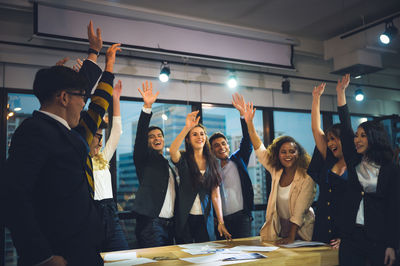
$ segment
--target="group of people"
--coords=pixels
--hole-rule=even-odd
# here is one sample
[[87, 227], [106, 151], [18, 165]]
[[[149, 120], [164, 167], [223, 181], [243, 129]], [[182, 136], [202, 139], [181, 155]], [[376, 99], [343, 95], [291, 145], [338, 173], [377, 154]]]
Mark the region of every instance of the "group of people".
[[[399, 242], [400, 207], [399, 198], [400, 171], [393, 161], [393, 152], [383, 127], [372, 120], [360, 124], [355, 135], [352, 129], [345, 94], [350, 78], [346, 74], [338, 83], [336, 89], [340, 122], [323, 132], [320, 119], [320, 98], [325, 88], [324, 82], [313, 89], [312, 130], [316, 146], [312, 158], [296, 140], [289, 136], [278, 137], [266, 148], [259, 137], [253, 123], [255, 108], [239, 94], [233, 94], [232, 104], [238, 110], [243, 134], [239, 149], [231, 153], [227, 137], [219, 131], [208, 138], [206, 129], [200, 122], [199, 111], [188, 113], [184, 126], [169, 148], [170, 162], [164, 153], [164, 133], [161, 127], [150, 125], [153, 105], [159, 95], [147, 81], [138, 89], [144, 102], [138, 123], [133, 156], [139, 183], [132, 211], [136, 213], [136, 235], [139, 247], [152, 247], [178, 244], [247, 237], [251, 235], [252, 212], [254, 208], [254, 191], [247, 168], [253, 148], [259, 161], [270, 174], [272, 179], [266, 214], [266, 220], [260, 231], [261, 241], [272, 241], [279, 245], [290, 243], [298, 239], [322, 241], [339, 250], [339, 265], [393, 265]], [[55, 66], [38, 70], [32, 90], [40, 102], [40, 109], [22, 123], [14, 133], [0, 184], [1, 207], [5, 214], [3, 221], [10, 231], [19, 257], [19, 265], [102, 265], [101, 251], [125, 250], [129, 248], [119, 221], [113, 194], [109, 163], [116, 149], [121, 133], [120, 97], [122, 88], [120, 80], [114, 85], [113, 68], [116, 52], [121, 50], [120, 44], [114, 44], [106, 51], [106, 64], [103, 73], [96, 63], [102, 44], [100, 28], [95, 33], [91, 21], [88, 27], [89, 50], [87, 59], [73, 69], [63, 66], [64, 61]], [[104, 116], [111, 102], [113, 107], [108, 119], [113, 121], [110, 134], [103, 150], [103, 129], [107, 127]], [[317, 184], [319, 188], [319, 196], [314, 211], [312, 207]], [[91, 100], [88, 111], [81, 112], [89, 96]], [[96, 90], [90, 93], [100, 77]], [[178, 150], [184, 141], [185, 150]]]

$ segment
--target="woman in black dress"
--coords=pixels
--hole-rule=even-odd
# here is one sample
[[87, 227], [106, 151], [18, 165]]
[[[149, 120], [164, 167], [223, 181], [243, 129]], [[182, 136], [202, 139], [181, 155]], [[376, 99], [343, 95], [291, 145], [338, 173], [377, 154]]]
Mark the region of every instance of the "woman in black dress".
[[341, 195], [345, 189], [347, 177], [347, 173], [346, 164], [343, 156], [340, 138], [340, 125], [336, 124], [327, 129], [325, 133], [321, 128], [320, 113], [320, 98], [324, 91], [326, 83], [323, 83], [313, 89], [313, 98], [311, 115], [312, 117], [312, 131], [316, 145], [311, 162], [308, 168], [307, 172], [319, 186], [319, 195], [315, 211], [316, 215], [312, 240], [330, 244], [333, 248], [337, 249], [340, 243], [339, 232], [337, 225], [337, 220], [340, 213], [339, 208]]

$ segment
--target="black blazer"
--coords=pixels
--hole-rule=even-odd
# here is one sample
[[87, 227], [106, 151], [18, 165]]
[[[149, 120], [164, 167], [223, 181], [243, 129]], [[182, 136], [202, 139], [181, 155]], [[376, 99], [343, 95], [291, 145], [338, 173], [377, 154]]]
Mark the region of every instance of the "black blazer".
[[354, 134], [351, 125], [349, 113], [347, 105], [338, 108], [339, 116], [342, 127], [341, 136], [342, 148], [348, 171], [348, 185], [346, 193], [344, 195], [344, 203], [342, 207], [343, 213], [340, 223], [341, 231], [345, 237], [349, 237], [354, 229], [358, 210], [362, 197], [364, 200], [364, 224], [366, 233], [369, 238], [380, 243], [385, 246], [396, 248], [399, 242], [399, 204], [399, 169], [392, 163], [387, 163], [381, 166], [378, 176], [377, 187], [375, 193], [370, 193], [364, 192], [357, 175], [356, 167], [361, 161], [361, 155], [356, 152], [354, 141]]
[[232, 154], [231, 153], [230, 159], [234, 162], [237, 167], [239, 173], [242, 191], [243, 203], [243, 210], [248, 216], [252, 216], [252, 212], [254, 208], [254, 192], [251, 180], [247, 170], [247, 168], [252, 151], [252, 146], [249, 135], [246, 123], [244, 119], [240, 119], [241, 123], [242, 133], [242, 138], [239, 149]]
[[[81, 136], [74, 130], [69, 130], [63, 125], [49, 116], [35, 111], [31, 117], [26, 119], [17, 129], [13, 135], [9, 152], [9, 156], [5, 164], [4, 174], [0, 180], [0, 193], [1, 205], [4, 209], [6, 226], [10, 229], [15, 247], [19, 256], [19, 265], [34, 265], [48, 258], [52, 255], [62, 255], [68, 262], [79, 261], [92, 263], [97, 255], [96, 249], [101, 243], [103, 236], [101, 221], [94, 201], [90, 195], [85, 170], [88, 149]], [[93, 85], [97, 80], [94, 73], [102, 74], [96, 64], [86, 60], [83, 67], [83, 71], [91, 71], [89, 83]], [[102, 80], [112, 87], [113, 75], [109, 73], [104, 73]], [[98, 92], [105, 97], [102, 102], [107, 103], [112, 98], [104, 91]], [[89, 109], [96, 108], [100, 115], [104, 114], [104, 109], [98, 106], [91, 105]], [[92, 254], [77, 254], [76, 251], [89, 249]]]
[[14, 243], [20, 257], [19, 263], [30, 265], [38, 263], [55, 254], [63, 255], [58, 246], [69, 242], [78, 244], [81, 240], [83, 245], [99, 246], [101, 239], [101, 224], [94, 202], [89, 193], [84, 168], [87, 149], [83, 142], [62, 124], [46, 115], [35, 111], [32, 117], [25, 120], [14, 133], [9, 151], [9, 157], [6, 163], [6, 173], [1, 186], [4, 190], [1, 193], [6, 202], [6, 225], [10, 229]]
[[[133, 211], [139, 214], [154, 218], [158, 217], [165, 199], [168, 186], [169, 174], [169, 170], [170, 166], [168, 160], [162, 155], [148, 147], [148, 139], [147, 132], [152, 114], [148, 114], [142, 111], [139, 118], [135, 142], [133, 154], [133, 158], [139, 182], [139, 188], [136, 194], [133, 206]], [[171, 167], [175, 180], [175, 192], [177, 192], [178, 188], [176, 180], [176, 174]], [[177, 197], [174, 201], [177, 202]]]
[[340, 220], [339, 216], [343, 214], [340, 209], [340, 202], [347, 186], [346, 182], [347, 182], [348, 175], [347, 170], [341, 177], [331, 172], [332, 167], [337, 163], [337, 158], [335, 158], [330, 149], [327, 148], [326, 153], [326, 158], [324, 159], [322, 155], [316, 147], [315, 147], [311, 161], [307, 170], [307, 174], [311, 176], [315, 183], [317, 183], [319, 187], [319, 195], [316, 208], [315, 209], [315, 218], [314, 229], [312, 239], [315, 241], [321, 241], [327, 243], [331, 240], [340, 236], [339, 230], [337, 224], [337, 220]]

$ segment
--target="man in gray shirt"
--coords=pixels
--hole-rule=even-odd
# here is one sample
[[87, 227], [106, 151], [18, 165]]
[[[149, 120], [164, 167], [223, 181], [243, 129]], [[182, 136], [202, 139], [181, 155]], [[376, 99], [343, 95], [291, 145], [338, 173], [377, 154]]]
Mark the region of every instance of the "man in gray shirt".
[[247, 168], [252, 150], [252, 146], [248, 132], [247, 125], [243, 117], [243, 114], [246, 107], [243, 97], [237, 94], [233, 95], [233, 104], [240, 113], [241, 117], [240, 119], [243, 135], [239, 149], [230, 155], [230, 148], [227, 139], [223, 133], [219, 132], [213, 134], [209, 140], [212, 150], [216, 157], [220, 160], [222, 181], [221, 187], [221, 195], [224, 220], [227, 228], [234, 238], [250, 237], [251, 233], [251, 224], [252, 218], [251, 213], [254, 207], [254, 193], [252, 184], [248, 173]]

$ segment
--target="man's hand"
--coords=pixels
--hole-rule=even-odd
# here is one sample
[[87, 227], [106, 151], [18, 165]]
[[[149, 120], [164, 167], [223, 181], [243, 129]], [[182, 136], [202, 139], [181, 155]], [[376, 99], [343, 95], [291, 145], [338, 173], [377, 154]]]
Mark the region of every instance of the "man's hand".
[[43, 263], [37, 265], [44, 266], [63, 266], [67, 265], [67, 261], [61, 256], [54, 255], [54, 256], [50, 257], [52, 258]]
[[393, 248], [388, 247], [387, 249], [386, 247], [384, 261], [384, 265], [392, 266], [395, 260], [396, 256], [395, 257], [395, 252]]
[[243, 96], [238, 93], [236, 93], [232, 95], [232, 103], [235, 108], [240, 112], [240, 116], [244, 116], [244, 114], [246, 110], [246, 104], [244, 100]]
[[83, 64], [83, 61], [82, 60], [78, 58], [77, 60], [76, 58], [76, 63], [73, 67], [73, 70], [77, 72], [79, 72]]
[[121, 47], [120, 49], [121, 44], [119, 42], [118, 44], [114, 44], [110, 47], [108, 49], [106, 53], [106, 64], [105, 71], [111, 72], [112, 74], [113, 70], [113, 67], [115, 63], [115, 59], [116, 53], [117, 51], [121, 51]]
[[159, 91], [157, 91], [154, 95], [153, 92], [152, 84], [150, 81], [150, 87], [147, 80], [145, 83], [142, 83], [143, 92], [139, 87], [138, 90], [139, 92], [142, 96], [144, 103], [144, 107], [147, 108], [151, 108], [153, 103], [155, 102], [159, 94]]
[[91, 20], [90, 21], [88, 27], [88, 35], [89, 47], [99, 52], [101, 51], [103, 43], [101, 33], [101, 29], [99, 28], [96, 29], [96, 34], [94, 33], [93, 24]]
[[56, 66], [64, 66], [65, 64], [69, 59], [69, 57], [63, 57], [65, 58], [61, 59], [57, 62], [56, 61]]

